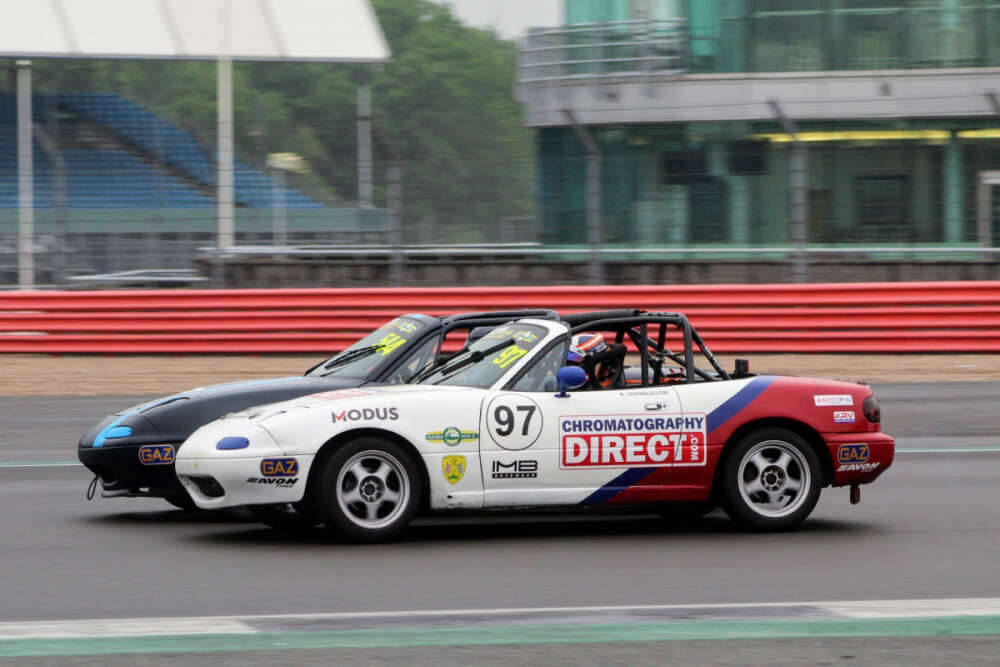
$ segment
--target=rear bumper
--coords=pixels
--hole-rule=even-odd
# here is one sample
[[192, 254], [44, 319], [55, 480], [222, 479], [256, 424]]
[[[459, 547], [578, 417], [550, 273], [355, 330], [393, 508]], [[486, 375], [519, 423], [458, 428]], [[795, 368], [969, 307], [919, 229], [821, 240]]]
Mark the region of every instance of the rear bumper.
[[131, 496], [169, 497], [181, 491], [182, 487], [175, 474], [173, 460], [163, 463], [145, 464], [140, 459], [140, 449], [144, 446], [136, 444], [95, 447], [78, 447], [78, 459], [101, 480], [102, 495], [106, 497]]
[[894, 459], [895, 443], [891, 436], [880, 432], [862, 432], [858, 433], [830, 433], [821, 435], [828, 446], [833, 465], [833, 477], [832, 486], [842, 486], [856, 484], [866, 484], [873, 481], [891, 466]]

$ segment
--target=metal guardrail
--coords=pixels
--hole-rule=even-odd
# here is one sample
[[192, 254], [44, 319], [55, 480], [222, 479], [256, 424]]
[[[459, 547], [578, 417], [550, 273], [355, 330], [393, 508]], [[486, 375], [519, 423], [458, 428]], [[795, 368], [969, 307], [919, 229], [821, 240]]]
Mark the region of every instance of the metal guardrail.
[[109, 285], [123, 285], [178, 284], [185, 285], [193, 283], [209, 281], [207, 277], [201, 276], [193, 269], [143, 269], [137, 270], [75, 276], [69, 277], [70, 282]]
[[[481, 257], [506, 256], [579, 256], [592, 257], [594, 251], [588, 247], [570, 247], [544, 246], [540, 243], [409, 245], [395, 248], [382, 245], [292, 246], [237, 246], [225, 248], [199, 247], [199, 255], [205, 258], [247, 256], [309, 257], [314, 256], [355, 256], [390, 257], [396, 255], [404, 257], [433, 256], [460, 256]], [[866, 255], [933, 254], [944, 255], [999, 254], [1000, 247], [986, 247], [974, 245], [952, 246], [870, 246], [843, 247], [808, 246], [801, 248], [790, 246], [687, 246], [683, 247], [663, 246], [619, 247], [604, 245], [597, 252], [599, 257], [619, 255], [740, 255], [755, 256], [764, 255], [790, 257], [800, 253], [808, 255], [847, 254]]]
[[566, 313], [627, 307], [685, 312], [715, 352], [1000, 352], [1000, 281], [963, 282], [937, 282], [776, 285], [622, 285], [537, 287], [224, 290], [120, 290], [65, 292], [0, 292], [0, 353], [120, 353], [169, 354], [192, 353], [292, 353], [327, 354], [342, 349], [395, 315], [412, 311], [439, 314], [478, 310], [507, 310], [536, 304]]
[[527, 35], [522, 49], [518, 83], [523, 84], [598, 77], [641, 76], [653, 73], [681, 73], [687, 69], [687, 21], [682, 19], [640, 20], [580, 24], [551, 28], [533, 28]]

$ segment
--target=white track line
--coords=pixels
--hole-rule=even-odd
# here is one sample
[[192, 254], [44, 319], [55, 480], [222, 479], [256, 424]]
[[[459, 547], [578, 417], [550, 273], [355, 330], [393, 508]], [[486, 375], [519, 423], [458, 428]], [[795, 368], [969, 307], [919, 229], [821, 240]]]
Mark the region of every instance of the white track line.
[[[549, 623], [573, 623], [579, 621], [565, 616], [585, 614], [595, 615], [634, 612], [704, 611], [730, 609], [745, 610], [796, 609], [825, 612], [831, 618], [865, 619], [946, 618], [969, 616], [1000, 616], [1000, 598], [960, 598], [950, 599], [751, 603], [672, 605], [593, 606], [504, 608], [292, 614], [146, 618], [8, 622], [0, 623], [0, 640], [41, 638], [108, 637], [215, 634], [248, 634], [260, 632], [253, 624], [280, 621], [357, 621], [383, 619], [411, 619], [415, 622], [442, 617], [458, 617], [457, 624], [461, 625], [461, 618], [477, 617], [479, 621], [491, 617], [501, 622], [504, 617], [528, 615], [550, 615]], [[753, 618], [740, 616], [745, 620]]]

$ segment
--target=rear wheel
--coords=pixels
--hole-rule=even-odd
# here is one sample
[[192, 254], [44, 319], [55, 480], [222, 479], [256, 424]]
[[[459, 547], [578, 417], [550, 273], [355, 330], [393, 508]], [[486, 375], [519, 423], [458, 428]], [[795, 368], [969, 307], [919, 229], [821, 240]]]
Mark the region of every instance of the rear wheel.
[[792, 431], [782, 428], [767, 428], [750, 433], [738, 442], [726, 460], [723, 478], [726, 511], [732, 519], [744, 526], [756, 530], [784, 530], [799, 524], [811, 513], [818, 499], [821, 488], [820, 466], [816, 454], [803, 437]]
[[332, 530], [359, 541], [372, 542], [392, 539], [405, 529], [417, 511], [422, 493], [422, 480], [417, 465], [406, 450], [395, 443], [375, 437], [361, 437], [342, 446], [328, 459], [322, 472], [322, 483], [317, 496], [318, 505], [327, 526]]

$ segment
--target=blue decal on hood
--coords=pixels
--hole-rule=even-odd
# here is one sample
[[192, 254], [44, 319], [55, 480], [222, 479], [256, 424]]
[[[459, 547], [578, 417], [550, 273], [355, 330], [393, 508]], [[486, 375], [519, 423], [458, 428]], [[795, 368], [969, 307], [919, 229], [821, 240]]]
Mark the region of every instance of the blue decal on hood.
[[116, 426], [105, 431], [105, 439], [112, 439], [126, 437], [132, 435], [134, 429], [130, 426]]
[[[126, 434], [115, 429], [126, 419], [137, 414], [141, 411], [166, 403], [176, 400], [174, 396], [171, 396], [139, 405], [127, 411], [120, 415], [103, 429], [95, 438], [93, 444], [93, 448], [99, 448], [103, 446], [105, 440], [109, 438], [118, 438], [125, 437], [131, 433]], [[115, 435], [111, 435], [112, 432], [118, 433]], [[132, 427], [121, 427], [130, 429]]]
[[237, 437], [231, 436], [229, 437], [225, 437], [218, 441], [215, 449], [222, 450], [234, 450], [246, 448], [249, 446], [249, 440], [244, 437]]

